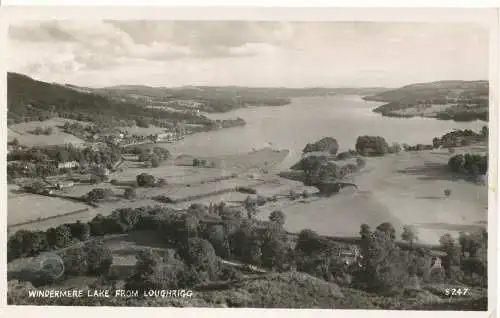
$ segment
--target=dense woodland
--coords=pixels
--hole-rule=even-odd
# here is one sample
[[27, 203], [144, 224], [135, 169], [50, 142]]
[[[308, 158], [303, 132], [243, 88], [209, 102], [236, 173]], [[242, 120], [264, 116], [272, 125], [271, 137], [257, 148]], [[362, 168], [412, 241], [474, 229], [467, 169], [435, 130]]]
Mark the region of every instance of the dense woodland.
[[132, 120], [139, 124], [145, 122], [141, 125], [154, 124], [162, 127], [161, 120], [174, 121], [183, 121], [188, 123], [207, 125], [212, 122], [206, 117], [189, 113], [152, 109], [148, 109], [135, 104], [115, 100], [96, 94], [81, 92], [65, 86], [38, 81], [24, 75], [13, 73], [8, 73], [7, 82], [8, 94], [8, 124], [40, 120], [45, 120], [56, 116], [83, 121], [98, 122], [113, 120], [120, 121]]

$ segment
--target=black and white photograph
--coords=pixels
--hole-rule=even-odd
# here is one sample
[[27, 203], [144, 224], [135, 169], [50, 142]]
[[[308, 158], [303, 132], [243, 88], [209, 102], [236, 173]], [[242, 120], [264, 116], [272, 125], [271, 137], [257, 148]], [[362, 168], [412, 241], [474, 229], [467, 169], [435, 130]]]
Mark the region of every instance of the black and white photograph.
[[7, 305], [70, 306], [243, 308], [488, 311], [488, 267], [488, 217], [496, 182], [497, 153], [490, 153], [491, 139], [497, 140], [492, 98], [491, 37], [495, 30], [480, 21], [342, 20], [266, 19], [256, 14], [252, 19], [228, 16], [218, 19], [132, 18], [36, 19], [29, 17], [8, 21], [6, 60], [6, 205]]

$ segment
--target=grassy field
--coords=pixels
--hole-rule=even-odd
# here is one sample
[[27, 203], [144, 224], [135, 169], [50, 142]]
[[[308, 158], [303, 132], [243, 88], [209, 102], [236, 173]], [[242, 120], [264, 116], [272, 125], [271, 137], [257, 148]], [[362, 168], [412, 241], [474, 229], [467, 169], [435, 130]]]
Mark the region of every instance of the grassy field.
[[[70, 120], [59, 118], [54, 118], [42, 122], [38, 121], [34, 121], [25, 123], [21, 123], [9, 126], [8, 131], [8, 142], [16, 138], [18, 139], [21, 145], [30, 146], [35, 146], [62, 145], [70, 143], [76, 146], [81, 146], [86, 142], [81, 139], [73, 135], [65, 133], [59, 127], [64, 125], [65, 122]], [[30, 133], [38, 127], [52, 127], [53, 131], [51, 135], [35, 135]]]
[[87, 208], [88, 206], [82, 203], [78, 203], [58, 198], [29, 194], [29, 195], [16, 196], [8, 199], [8, 208], [7, 223], [9, 226], [18, 223], [35, 220], [49, 216], [62, 214]]
[[150, 127], [146, 128], [136, 126], [130, 127], [123, 127], [124, 130], [129, 131], [127, 132], [131, 135], [145, 136], [157, 134], [165, 131], [165, 129], [160, 127], [158, 127], [151, 125]]
[[231, 172], [222, 169], [210, 168], [202, 168], [186, 166], [181, 166], [175, 165], [170, 162], [166, 162], [156, 168], [144, 168], [142, 163], [126, 161], [119, 167], [124, 171], [113, 173], [110, 177], [110, 179], [115, 179], [121, 182], [136, 181], [136, 176], [142, 173], [147, 173], [159, 178], [165, 178], [169, 184], [186, 184], [199, 182], [203, 180], [207, 180], [231, 175]]

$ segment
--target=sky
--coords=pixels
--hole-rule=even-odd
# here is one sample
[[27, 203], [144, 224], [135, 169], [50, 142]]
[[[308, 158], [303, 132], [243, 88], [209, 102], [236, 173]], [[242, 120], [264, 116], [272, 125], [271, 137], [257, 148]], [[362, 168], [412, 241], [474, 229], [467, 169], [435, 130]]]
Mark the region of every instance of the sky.
[[47, 20], [43, 21], [25, 21], [9, 25], [8, 42], [8, 69], [45, 81], [92, 87], [120, 85], [176, 86], [193, 85], [223, 86], [227, 85], [250, 86], [307, 87], [362, 87], [373, 86], [396, 87], [414, 83], [442, 80], [479, 80], [488, 78], [488, 31], [474, 24], [359, 22], [265, 22], [243, 21], [175, 21], [107, 20], [91, 21]]

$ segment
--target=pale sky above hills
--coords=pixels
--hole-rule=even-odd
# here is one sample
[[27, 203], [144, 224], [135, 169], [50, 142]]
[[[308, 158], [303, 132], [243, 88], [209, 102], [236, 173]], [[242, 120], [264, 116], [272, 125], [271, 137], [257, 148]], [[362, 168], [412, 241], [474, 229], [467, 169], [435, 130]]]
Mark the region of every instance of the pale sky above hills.
[[95, 87], [128, 84], [159, 86], [203, 85], [279, 86], [288, 87], [322, 86], [326, 87], [367, 86], [397, 87], [412, 83], [451, 79], [474, 80], [488, 78], [488, 31], [478, 26], [466, 24], [406, 23], [381, 23], [311, 22], [307, 23], [275, 22], [180, 22], [158, 21], [99, 21], [89, 22], [53, 21], [35, 22], [31, 21], [9, 26], [9, 71], [15, 71], [46, 81]]

